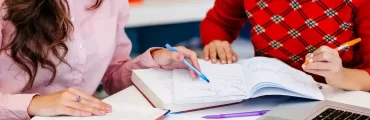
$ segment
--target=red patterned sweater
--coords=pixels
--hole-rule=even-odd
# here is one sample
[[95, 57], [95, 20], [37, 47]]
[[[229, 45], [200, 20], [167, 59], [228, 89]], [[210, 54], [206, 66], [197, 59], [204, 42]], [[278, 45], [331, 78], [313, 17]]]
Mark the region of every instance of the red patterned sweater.
[[[251, 39], [255, 49], [255, 56], [264, 56], [277, 58], [297, 69], [302, 70], [301, 66], [305, 59], [304, 58], [306, 54], [313, 51], [322, 45], [326, 45], [334, 48], [345, 42], [358, 37], [362, 37], [362, 42], [353, 47], [340, 52], [344, 67], [362, 69], [370, 73], [370, 0], [216, 0], [214, 7], [208, 13], [206, 17], [201, 24], [201, 36], [204, 46], [213, 40], [226, 40], [230, 42], [236, 39], [245, 23], [248, 22], [252, 25], [251, 34]], [[323, 78], [314, 75], [315, 81], [324, 82]]]

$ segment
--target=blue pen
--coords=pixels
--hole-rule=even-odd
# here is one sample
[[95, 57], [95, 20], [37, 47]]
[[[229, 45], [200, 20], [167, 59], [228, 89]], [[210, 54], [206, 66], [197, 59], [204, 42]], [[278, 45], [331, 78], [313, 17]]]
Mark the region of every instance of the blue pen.
[[[188, 61], [185, 59], [184, 58], [183, 63], [189, 67], [191, 69], [197, 74], [204, 80], [209, 83], [210, 82], [208, 78], [197, 69]], [[165, 45], [167, 49], [173, 52], [179, 52], [177, 50], [168, 44]]]

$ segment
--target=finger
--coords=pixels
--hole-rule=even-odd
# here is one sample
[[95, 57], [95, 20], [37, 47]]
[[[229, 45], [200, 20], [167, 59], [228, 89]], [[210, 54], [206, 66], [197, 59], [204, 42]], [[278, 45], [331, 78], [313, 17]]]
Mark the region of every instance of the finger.
[[181, 62], [185, 57], [185, 56], [179, 53], [175, 52], [171, 52], [168, 54], [171, 54], [172, 60], [179, 62]]
[[324, 77], [329, 75], [330, 73], [330, 71], [324, 70], [305, 70], [306, 72], [318, 75]]
[[339, 53], [335, 50], [327, 46], [322, 46], [320, 47], [312, 53], [315, 55], [317, 55], [323, 52], [327, 52], [331, 54], [337, 54]]
[[222, 64], [226, 64], [226, 54], [224, 49], [223, 46], [218, 45], [216, 50], [217, 52], [218, 58], [219, 56], [220, 61]]
[[112, 112], [112, 108], [106, 106], [105, 103], [101, 102], [94, 102], [89, 100], [83, 99], [85, 100], [81, 100], [80, 103], [86, 105], [90, 106], [101, 111], [106, 112], [104, 113], [108, 113]]
[[[190, 76], [193, 78], [196, 78], [197, 76], [197, 74], [192, 70], [194, 69], [192, 69], [189, 67], [188, 66]], [[187, 61], [191, 61], [191, 60], [187, 58], [186, 57]], [[193, 65], [195, 68], [199, 70], [195, 65]], [[191, 62], [190, 64], [192, 64]]]
[[190, 70], [189, 72], [190, 76], [194, 79], [195, 78], [197, 78], [197, 76], [193, 70]]
[[74, 109], [69, 107], [63, 106], [62, 106], [58, 109], [58, 113], [61, 115], [65, 115], [77, 117], [88, 117], [93, 115], [91, 113], [80, 110]]
[[[193, 51], [184, 47], [179, 47], [178, 50], [179, 51], [185, 55], [187, 59], [188, 58], [189, 58], [191, 62], [192, 65], [198, 70], [200, 70], [200, 66], [198, 61], [197, 54]], [[197, 76], [194, 71], [191, 70], [190, 73], [193, 78], [195, 78]]]
[[210, 54], [210, 58], [213, 64], [214, 62], [214, 65], [217, 61], [217, 52], [216, 47], [214, 43], [211, 43], [210, 47], [209, 48]]
[[178, 51], [184, 55], [185, 55], [186, 58], [189, 58], [193, 65], [198, 69], [200, 69], [200, 67], [198, 61], [197, 54], [193, 51], [184, 47], [180, 47], [176, 49], [178, 50]]
[[233, 62], [239, 61], [238, 60], [238, 56], [234, 51], [233, 53]]
[[233, 57], [233, 52], [229, 43], [228, 45], [228, 42], [224, 41], [223, 44], [223, 48], [225, 52], [226, 56], [226, 60], [228, 64], [231, 64], [233, 62], [232, 55]]
[[[312, 63], [313, 62], [313, 56], [315, 55], [313, 53], [309, 53], [305, 56], [305, 63], [304, 64], [306, 65], [307, 64], [307, 62], [309, 63]], [[307, 62], [306, 61], [307, 61]]]
[[76, 95], [77, 96], [71, 99], [73, 100], [77, 100], [75, 99], [79, 96], [81, 97], [81, 101], [84, 102], [86, 100], [91, 101], [91, 104], [96, 107], [102, 110], [105, 110], [107, 112], [111, 112], [112, 110], [112, 106], [108, 104], [103, 102], [96, 98], [86, 94], [75, 89], [71, 88], [69, 89], [68, 90], [68, 91]]
[[[80, 110], [85, 110], [83, 111], [94, 113], [92, 114], [101, 115], [97, 111], [101, 112], [101, 111], [106, 113], [107, 112], [111, 112], [112, 110], [112, 108], [108, 107], [103, 102], [90, 100], [88, 98], [84, 98], [79, 95], [75, 93], [73, 93], [69, 91], [66, 92], [62, 94], [64, 94], [65, 98], [65, 100], [63, 100], [63, 105]], [[92, 109], [83, 107], [87, 109], [82, 109], [81, 106], [77, 106], [77, 104], [85, 105], [86, 106], [96, 109], [96, 112], [92, 111]], [[78, 96], [80, 100], [78, 102], [77, 100]], [[76, 104], [73, 104], [74, 103]]]
[[210, 58], [209, 53], [209, 46], [207, 44], [204, 48], [203, 52], [204, 54], [205, 59], [207, 62]]
[[302, 68], [305, 70], [325, 70], [330, 71], [333, 67], [333, 65], [331, 63], [327, 62], [314, 62], [306, 65], [302, 65]]
[[306, 60], [311, 58], [315, 55], [313, 53], [309, 53], [305, 56]]
[[[192, 52], [190, 56], [191, 61], [194, 66], [197, 70], [201, 71], [197, 56], [195, 52]], [[192, 70], [191, 69], [190, 74], [192, 74], [194, 77], [195, 79], [198, 75]]]
[[315, 62], [334, 62], [335, 58], [334, 60], [334, 55], [327, 52], [323, 52], [319, 54], [314, 56], [315, 57], [310, 58], [313, 59], [310, 61]]
[[80, 103], [73, 100], [66, 100], [63, 105], [64, 105], [71, 108], [82, 111], [94, 114], [95, 115], [97, 115], [102, 116], [106, 114], [106, 111], [98, 109], [98, 108], [92, 106], [91, 104], [95, 104], [93, 103], [92, 103], [88, 104], [90, 103], [84, 104]]

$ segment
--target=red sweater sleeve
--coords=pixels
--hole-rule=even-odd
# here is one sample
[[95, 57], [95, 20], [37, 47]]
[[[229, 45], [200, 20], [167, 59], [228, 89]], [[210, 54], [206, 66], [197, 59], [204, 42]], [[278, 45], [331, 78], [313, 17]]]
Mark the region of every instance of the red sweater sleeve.
[[362, 40], [360, 43], [359, 55], [360, 53], [364, 61], [356, 68], [362, 69], [370, 73], [370, 14], [369, 10], [370, 6], [370, 1], [368, 0], [364, 0], [363, 4], [359, 7], [357, 11], [355, 20], [354, 21], [356, 30], [358, 37], [362, 38]]
[[230, 42], [231, 42], [237, 38], [247, 19], [247, 16], [244, 7], [244, 0], [216, 0], [214, 7], [208, 12], [206, 17], [202, 22], [200, 26], [201, 40], [202, 38], [203, 45], [207, 45], [209, 43], [214, 40], [226, 40]]

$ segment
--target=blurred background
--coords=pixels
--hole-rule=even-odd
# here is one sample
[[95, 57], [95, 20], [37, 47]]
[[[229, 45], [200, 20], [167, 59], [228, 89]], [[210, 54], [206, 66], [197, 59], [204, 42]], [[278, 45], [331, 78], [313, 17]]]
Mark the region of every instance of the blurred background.
[[[131, 56], [133, 58], [144, 52], [151, 47], [163, 47], [167, 43], [176, 46], [181, 45], [191, 49], [197, 52], [199, 58], [202, 58], [202, 45], [200, 39], [199, 24], [205, 17], [209, 9], [213, 7], [215, 0], [129, 0], [131, 8], [129, 21], [125, 28], [126, 33], [131, 40], [133, 45]], [[241, 59], [250, 57], [254, 55], [253, 47], [250, 42], [250, 25], [248, 23], [242, 31], [239, 38], [232, 45], [234, 51], [238, 54]], [[108, 96], [103, 91], [100, 86], [96, 96], [99, 98], [104, 98]]]

